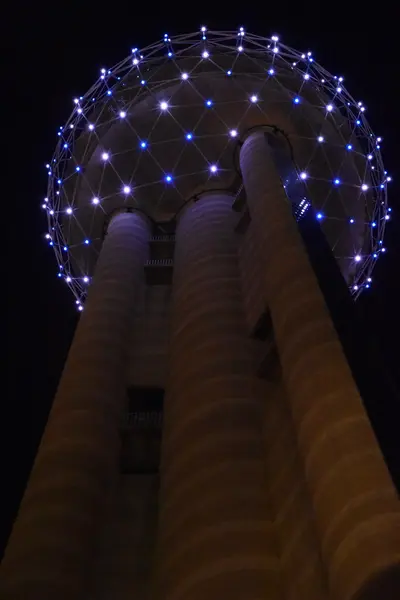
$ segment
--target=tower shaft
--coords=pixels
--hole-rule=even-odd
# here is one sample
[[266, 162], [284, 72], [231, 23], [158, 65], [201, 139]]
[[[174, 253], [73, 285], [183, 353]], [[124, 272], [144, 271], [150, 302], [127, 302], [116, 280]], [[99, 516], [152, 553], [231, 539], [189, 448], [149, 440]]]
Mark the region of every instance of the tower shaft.
[[126, 359], [136, 284], [143, 276], [143, 263], [146, 258], [149, 233], [147, 219], [136, 213], [119, 213], [112, 219], [104, 242], [86, 307], [78, 326], [28, 484], [2, 565], [0, 596], [5, 600], [58, 600], [84, 597], [91, 576], [90, 567], [102, 521], [104, 504], [113, 487], [119, 468], [119, 426], [125, 395]]
[[198, 201], [187, 206], [177, 225], [171, 320], [170, 372], [165, 406], [161, 472], [160, 520], [159, 526], [160, 596], [173, 600], [229, 597], [238, 600], [245, 597], [262, 598], [268, 588], [269, 598], [278, 598], [278, 560], [268, 504], [261, 432], [263, 404], [253, 397], [251, 367], [241, 294], [234, 228], [235, 218], [230, 194], [214, 192], [202, 195]]
[[274, 167], [270, 149], [262, 132], [258, 130], [246, 139], [240, 153], [240, 163], [248, 204], [265, 261], [265, 292], [270, 311], [285, 384], [314, 509], [322, 554], [329, 575], [330, 585], [336, 597], [345, 600], [375, 598], [380, 589], [395, 596], [400, 590], [400, 515], [398, 498], [360, 397], [291, 212], [282, 184]]

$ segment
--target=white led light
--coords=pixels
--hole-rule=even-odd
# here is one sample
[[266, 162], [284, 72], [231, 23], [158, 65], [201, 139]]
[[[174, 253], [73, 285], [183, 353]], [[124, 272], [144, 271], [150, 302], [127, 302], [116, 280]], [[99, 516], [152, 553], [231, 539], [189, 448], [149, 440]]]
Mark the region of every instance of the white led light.
[[96, 205], [100, 204], [98, 203], [100, 202], [98, 197], [93, 197], [92, 202], [92, 204]]
[[268, 72], [270, 76], [274, 75], [275, 72], [273, 68], [270, 68]]
[[78, 305], [78, 309], [79, 311], [83, 311], [83, 306], [82, 305]]
[[236, 129], [232, 129], [231, 131], [230, 129], [230, 136], [232, 137], [236, 137], [237, 135], [237, 131]]
[[273, 49], [274, 54], [275, 53], [278, 53], [279, 51], [278, 47], [275, 46]]
[[69, 276], [66, 277], [66, 282], [69, 283], [72, 281], [71, 277]]
[[391, 182], [392, 181], [392, 177], [390, 176], [387, 177], [387, 182]]
[[374, 157], [370, 154], [367, 156], [368, 160], [372, 160], [373, 158]]
[[361, 188], [363, 191], [367, 191], [368, 189], [368, 185], [364, 183], [365, 184], [362, 184]]
[[204, 26], [201, 27], [201, 32], [204, 32], [202, 33], [206, 32], [206, 27]]
[[110, 156], [109, 153], [105, 152], [103, 152], [101, 156], [102, 160], [105, 161], [109, 160]]
[[208, 57], [210, 56], [208, 51], [204, 50], [206, 51], [203, 51], [202, 56], [204, 59], [210, 58]]
[[310, 76], [308, 73], [305, 73], [304, 75], [304, 79], [307, 80], [309, 80]]
[[135, 57], [133, 60], [133, 65], [137, 65], [139, 64], [139, 60]]
[[326, 107], [326, 109], [328, 112], [332, 112], [333, 110], [333, 106], [332, 104], [328, 104]]
[[253, 95], [250, 97], [250, 101], [253, 103], [255, 103], [259, 100], [258, 99], [257, 95]]
[[213, 164], [211, 166], [210, 164], [210, 169], [211, 173], [216, 173], [218, 169], [217, 166], [218, 165]]
[[84, 275], [83, 280], [85, 283], [89, 282], [89, 277], [85, 276]]
[[321, 143], [324, 142], [324, 138], [321, 134], [321, 136], [318, 136], [317, 141]]
[[102, 74], [105, 74], [106, 73], [106, 69], [104, 68], [102, 68], [101, 71]]
[[356, 262], [360, 262], [361, 261], [361, 257], [358, 253], [354, 258], [354, 259]]
[[124, 119], [126, 116], [126, 112], [124, 111], [120, 111], [119, 115], [120, 117], [120, 118]]
[[243, 52], [243, 46], [240, 46], [237, 48], [238, 52]]
[[185, 72], [181, 74], [181, 79], [183, 80], [187, 80], [189, 76], [188, 73]]
[[162, 111], [167, 111], [169, 106], [167, 101], [161, 101], [159, 106]]
[[277, 42], [279, 41], [279, 37], [275, 35], [271, 37], [272, 41]]
[[342, 92], [342, 88], [341, 87], [337, 87], [336, 90], [339, 94], [340, 93]]
[[74, 212], [73, 211], [71, 207], [69, 207], [66, 209], [66, 213], [70, 215]]
[[126, 194], [130, 194], [131, 190], [131, 187], [127, 185], [126, 184], [123, 188], [123, 193]]
[[80, 103], [79, 102], [78, 98], [74, 98], [73, 102], [76, 104]]
[[300, 177], [302, 180], [306, 180], [308, 176], [308, 174], [307, 173], [303, 171], [303, 172], [300, 173]]

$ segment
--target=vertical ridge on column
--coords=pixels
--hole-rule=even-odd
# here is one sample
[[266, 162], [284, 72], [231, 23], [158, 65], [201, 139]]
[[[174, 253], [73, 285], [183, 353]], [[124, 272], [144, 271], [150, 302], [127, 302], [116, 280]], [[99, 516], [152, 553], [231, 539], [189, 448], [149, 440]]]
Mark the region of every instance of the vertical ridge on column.
[[398, 498], [371, 427], [314, 274], [308, 259], [282, 185], [275, 168], [263, 133], [259, 131], [248, 136], [241, 149], [240, 162], [250, 212], [258, 227], [257, 233], [266, 258], [265, 285], [286, 386], [316, 517], [322, 553], [327, 566], [332, 588], [340, 600], [381, 598], [378, 589], [390, 590], [384, 599], [400, 597], [400, 510]]
[[76, 600], [86, 597], [93, 548], [101, 521], [103, 500], [117, 473], [119, 449], [119, 417], [123, 407], [127, 348], [136, 283], [143, 275], [143, 265], [147, 253], [149, 232], [146, 218], [136, 213], [119, 213], [111, 221], [99, 258], [93, 283], [89, 291], [87, 303], [79, 323], [20, 509], [13, 528], [0, 573], [1, 597], [5, 600]]
[[162, 446], [158, 584], [161, 599], [170, 600], [209, 600], [255, 598], [278, 598], [278, 569], [271, 523], [266, 504], [261, 429], [261, 405], [251, 395], [249, 350], [247, 345], [234, 231], [235, 216], [231, 209], [232, 197], [221, 192], [204, 195], [197, 202], [186, 207], [177, 226], [173, 285], [169, 380], [164, 408], [164, 425]]

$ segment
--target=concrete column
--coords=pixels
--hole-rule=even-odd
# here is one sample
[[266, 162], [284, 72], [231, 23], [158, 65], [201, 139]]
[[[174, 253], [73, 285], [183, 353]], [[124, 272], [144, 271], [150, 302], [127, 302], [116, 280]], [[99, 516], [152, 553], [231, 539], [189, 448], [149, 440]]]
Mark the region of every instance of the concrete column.
[[172, 302], [169, 380], [164, 407], [164, 426], [162, 447], [157, 596], [161, 600], [243, 600], [278, 599], [278, 567], [272, 530], [265, 493], [262, 435], [262, 403], [252, 398], [249, 349], [247, 343], [237, 260], [234, 226], [237, 217], [231, 208], [233, 197], [222, 192], [204, 194], [197, 202], [186, 207], [177, 227]]
[[324, 301], [291, 212], [289, 204], [274, 165], [263, 133], [259, 131], [250, 135], [242, 145], [240, 163], [251, 216], [258, 225], [258, 235], [266, 258], [265, 285], [286, 387], [314, 508], [322, 553], [329, 575], [332, 589], [339, 600], [393, 599], [400, 597], [400, 508], [397, 496]]
[[5, 600], [75, 600], [86, 598], [92, 566], [91, 561], [101, 524], [104, 499], [117, 474], [119, 466], [119, 420], [124, 401], [126, 358], [136, 285], [143, 276], [144, 264], [147, 255], [149, 231], [145, 218], [138, 213], [119, 213], [112, 219], [99, 258], [93, 283], [75, 335], [24, 497], [10, 539], [0, 573], [0, 597]]

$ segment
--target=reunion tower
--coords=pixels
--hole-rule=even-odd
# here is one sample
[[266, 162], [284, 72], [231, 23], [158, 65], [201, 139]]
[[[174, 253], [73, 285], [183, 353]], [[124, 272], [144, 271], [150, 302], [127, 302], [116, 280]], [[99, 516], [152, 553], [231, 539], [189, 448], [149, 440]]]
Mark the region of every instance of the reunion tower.
[[43, 206], [48, 216], [47, 239], [56, 252], [60, 278], [69, 286], [82, 313], [0, 572], [0, 598], [4, 600], [390, 600], [400, 599], [400, 507], [398, 497], [372, 429], [314, 266], [312, 237], [328, 247], [325, 272], [333, 264], [354, 297], [370, 286], [373, 266], [384, 251], [383, 230], [389, 215], [386, 195], [388, 178], [380, 154], [380, 142], [366, 122], [364, 105], [351, 97], [341, 76], [333, 76], [316, 63], [311, 52], [300, 53], [282, 44], [276, 35], [268, 39], [243, 31], [209, 31], [204, 27], [196, 33], [171, 37], [133, 52], [113, 69], [102, 69], [97, 81], [85, 95], [74, 99], [73, 114], [59, 131], [56, 151], [48, 166], [49, 186]]

